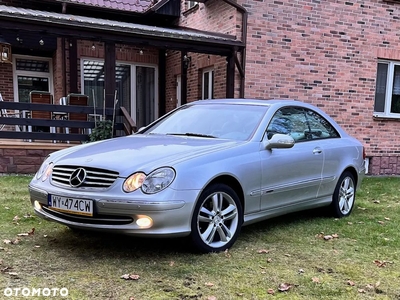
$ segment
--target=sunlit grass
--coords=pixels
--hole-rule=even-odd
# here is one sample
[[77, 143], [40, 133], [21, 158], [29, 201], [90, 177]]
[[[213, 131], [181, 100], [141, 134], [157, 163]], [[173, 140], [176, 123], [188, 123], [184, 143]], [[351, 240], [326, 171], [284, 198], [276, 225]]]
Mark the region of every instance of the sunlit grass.
[[[277, 218], [243, 228], [238, 240], [232, 249], [222, 253], [201, 255], [193, 252], [186, 239], [144, 239], [88, 233], [76, 233], [61, 225], [43, 220], [33, 215], [27, 190], [30, 176], [0, 176], [0, 292], [2, 296], [5, 288], [32, 287], [67, 287], [70, 299], [178, 299], [391, 299], [400, 299], [400, 249], [399, 226], [400, 204], [400, 178], [366, 178], [358, 193], [355, 207], [351, 216], [343, 219], [335, 219], [325, 216], [319, 211], [310, 211]], [[120, 277], [125, 274], [139, 275], [139, 280], [125, 280]], [[279, 286], [284, 283], [291, 287], [285, 292], [279, 291]], [[22, 237], [17, 234], [31, 232], [35, 228], [34, 234]], [[329, 241], [323, 238], [327, 235], [334, 236]]]

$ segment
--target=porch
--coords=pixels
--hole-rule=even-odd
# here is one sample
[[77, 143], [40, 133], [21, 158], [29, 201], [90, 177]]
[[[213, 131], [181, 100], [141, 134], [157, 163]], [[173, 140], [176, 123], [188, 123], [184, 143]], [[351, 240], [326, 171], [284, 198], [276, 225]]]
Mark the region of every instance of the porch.
[[[120, 107], [113, 111], [113, 109], [96, 109], [92, 107], [86, 107], [70, 105], [61, 105], [11, 102], [7, 101], [0, 101], [0, 107], [1, 111], [26, 112], [23, 114], [14, 114], [13, 117], [0, 115], [0, 124], [3, 128], [0, 132], [0, 173], [34, 174], [38, 169], [46, 156], [55, 151], [80, 144], [89, 141], [89, 133], [97, 127], [96, 116], [100, 116], [113, 121], [113, 137], [129, 135], [136, 131], [136, 126], [128, 113], [124, 107]], [[86, 115], [86, 120], [82, 121], [68, 120], [68, 118], [55, 118], [47, 119], [33, 118], [31, 112], [38, 111], [48, 112], [55, 116], [54, 111], [58, 114], [63, 113], [67, 115], [70, 113], [77, 113]], [[38, 127], [50, 129], [42, 131], [34, 131]], [[89, 118], [94, 115], [94, 119]], [[29, 126], [31, 130], [26, 130]], [[28, 118], [23, 116], [32, 116]], [[56, 130], [49, 130], [53, 128]]]

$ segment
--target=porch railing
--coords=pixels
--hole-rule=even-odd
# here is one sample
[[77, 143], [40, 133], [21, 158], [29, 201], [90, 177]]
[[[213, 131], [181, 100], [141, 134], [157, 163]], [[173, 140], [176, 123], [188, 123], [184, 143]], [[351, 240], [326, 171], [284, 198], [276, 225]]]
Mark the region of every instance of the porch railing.
[[[49, 140], [65, 142], [70, 141], [89, 141], [89, 129], [95, 128], [95, 118], [104, 114], [108, 119], [113, 119], [113, 108], [107, 108], [105, 109], [86, 106], [62, 105], [27, 103], [4, 101], [0, 101], [0, 109], [8, 111], [20, 111], [19, 117], [8, 117], [0, 114], [0, 124], [4, 124], [9, 128], [13, 126], [20, 130], [0, 130], [0, 138], [13, 139], [20, 139], [28, 141], [35, 140]], [[136, 131], [136, 126], [134, 122], [127, 111], [124, 107], [120, 107], [115, 111], [114, 136], [130, 135]], [[92, 120], [84, 121], [69, 120], [68, 118], [56, 118], [64, 114], [73, 113], [85, 114], [92, 117]], [[49, 111], [53, 113], [54, 118], [50, 119], [37, 119], [29, 117], [31, 111]], [[39, 132], [33, 130], [29, 133], [28, 128], [56, 128], [56, 132]], [[76, 133], [71, 128], [78, 128], [85, 129], [86, 133]], [[68, 128], [69, 133], [66, 132], [65, 128]]]

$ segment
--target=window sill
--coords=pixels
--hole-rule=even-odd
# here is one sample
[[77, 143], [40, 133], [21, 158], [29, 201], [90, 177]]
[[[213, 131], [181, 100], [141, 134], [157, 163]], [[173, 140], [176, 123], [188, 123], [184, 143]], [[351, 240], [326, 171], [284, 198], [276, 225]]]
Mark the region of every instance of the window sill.
[[373, 116], [374, 119], [381, 120], [391, 120], [400, 121], [400, 114], [398, 115], [387, 115], [378, 113], [374, 113]]
[[197, 3], [196, 5], [188, 9], [182, 13], [185, 17], [186, 16], [191, 13], [197, 11], [199, 8], [199, 4]]

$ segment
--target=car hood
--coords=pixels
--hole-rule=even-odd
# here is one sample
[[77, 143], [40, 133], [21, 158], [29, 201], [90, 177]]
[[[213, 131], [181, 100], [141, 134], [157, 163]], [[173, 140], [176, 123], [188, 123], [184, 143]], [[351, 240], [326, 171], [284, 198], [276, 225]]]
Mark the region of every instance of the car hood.
[[59, 165], [71, 165], [87, 167], [92, 167], [111, 170], [119, 172], [121, 177], [125, 177], [137, 171], [150, 172], [156, 168], [164, 166], [172, 166], [179, 162], [199, 156], [233, 147], [245, 143], [242, 141], [236, 141], [220, 139], [161, 135], [134, 135], [132, 136], [116, 138], [103, 141], [70, 148], [66, 151], [62, 152], [55, 156], [54, 164]]

